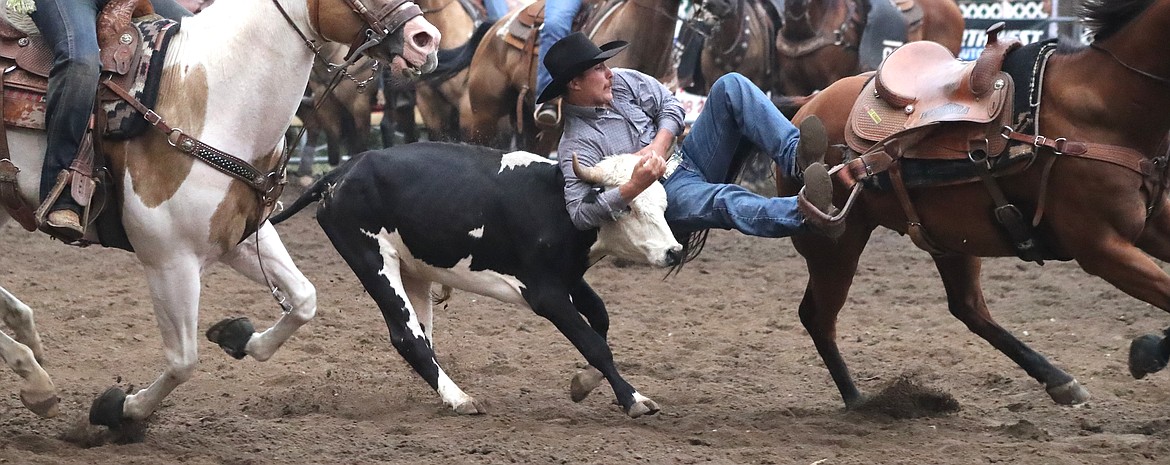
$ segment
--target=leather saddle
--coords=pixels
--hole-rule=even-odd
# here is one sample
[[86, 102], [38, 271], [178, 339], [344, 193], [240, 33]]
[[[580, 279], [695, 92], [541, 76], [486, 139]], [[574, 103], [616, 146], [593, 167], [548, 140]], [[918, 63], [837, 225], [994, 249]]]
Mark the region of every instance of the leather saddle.
[[[539, 36], [539, 31], [544, 22], [544, 12], [545, 0], [537, 0], [508, 18], [506, 24], [501, 28], [507, 32], [502, 35], [506, 43], [520, 50], [526, 50], [533, 55], [538, 54]], [[628, 0], [584, 0], [572, 23], [572, 31], [580, 30], [591, 36], [590, 25], [594, 25], [609, 12]]]
[[993, 157], [1005, 151], [1008, 141], [1000, 135], [1002, 128], [1011, 124], [1014, 87], [1013, 79], [1001, 69], [1006, 54], [1021, 45], [1017, 40], [999, 41], [996, 36], [1004, 27], [1000, 24], [988, 31], [988, 44], [978, 59], [972, 62], [959, 61], [944, 46], [928, 41], [911, 42], [895, 50], [874, 74], [853, 106], [846, 129], [846, 142], [852, 150], [862, 154], [885, 150], [892, 158], [949, 159], [965, 159], [974, 150], [981, 150]]
[[[5, 18], [0, 16], [0, 67], [3, 71], [4, 111], [5, 124], [34, 129], [44, 129], [45, 107], [43, 97], [46, 92], [49, 72], [53, 63], [53, 51], [40, 34], [29, 34], [19, 29]], [[137, 77], [142, 54], [142, 34], [131, 22], [131, 18], [154, 14], [149, 0], [111, 0], [101, 12], [97, 27], [103, 76], [107, 76], [122, 88], [131, 88]], [[100, 101], [118, 100], [117, 96], [108, 92], [99, 92]]]

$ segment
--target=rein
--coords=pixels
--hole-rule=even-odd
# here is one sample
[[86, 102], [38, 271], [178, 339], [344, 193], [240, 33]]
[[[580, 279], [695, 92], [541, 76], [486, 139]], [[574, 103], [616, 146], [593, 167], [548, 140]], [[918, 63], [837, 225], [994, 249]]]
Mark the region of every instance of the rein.
[[1122, 60], [1114, 53], [1095, 42], [1090, 44], [1090, 48], [1103, 52], [1109, 56], [1120, 65], [1129, 70], [1140, 75], [1155, 81], [1166, 86], [1170, 86], [1170, 78], [1163, 77], [1137, 68], [1128, 64]]

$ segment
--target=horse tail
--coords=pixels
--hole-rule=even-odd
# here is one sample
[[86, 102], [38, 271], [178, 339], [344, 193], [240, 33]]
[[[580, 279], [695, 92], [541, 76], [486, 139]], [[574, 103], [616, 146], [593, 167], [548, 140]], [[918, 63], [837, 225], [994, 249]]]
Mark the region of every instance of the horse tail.
[[438, 64], [435, 70], [423, 76], [422, 80], [432, 84], [439, 84], [453, 77], [460, 72], [469, 67], [476, 50], [489, 29], [493, 26], [493, 23], [484, 22], [477, 27], [468, 41], [457, 47], [450, 49], [440, 50], [438, 56]]
[[320, 178], [303, 192], [301, 196], [288, 206], [283, 208], [281, 211], [269, 217], [269, 222], [275, 225], [289, 218], [310, 204], [318, 202], [323, 198], [323, 194], [330, 184], [334, 184], [337, 177], [341, 176], [345, 170], [339, 169], [335, 169]]

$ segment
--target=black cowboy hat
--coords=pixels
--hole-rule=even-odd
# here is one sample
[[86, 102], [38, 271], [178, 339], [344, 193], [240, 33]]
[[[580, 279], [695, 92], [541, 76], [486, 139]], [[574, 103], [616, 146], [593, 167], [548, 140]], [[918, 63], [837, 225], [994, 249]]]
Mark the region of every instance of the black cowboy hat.
[[606, 43], [599, 47], [592, 43], [586, 35], [580, 32], [575, 32], [554, 43], [547, 53], [543, 61], [551, 76], [552, 80], [541, 93], [535, 103], [539, 104], [557, 97], [564, 93], [568, 82], [589, 68], [614, 56], [622, 51], [629, 43], [625, 41], [617, 40]]

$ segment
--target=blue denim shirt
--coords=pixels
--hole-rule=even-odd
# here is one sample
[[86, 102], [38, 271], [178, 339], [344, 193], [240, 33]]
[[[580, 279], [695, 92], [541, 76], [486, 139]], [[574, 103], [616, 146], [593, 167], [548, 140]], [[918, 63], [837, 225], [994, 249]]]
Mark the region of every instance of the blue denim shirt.
[[628, 206], [618, 189], [610, 189], [597, 194], [593, 186], [578, 179], [572, 171], [572, 154], [576, 153], [582, 166], [593, 166], [606, 157], [617, 154], [633, 153], [649, 145], [659, 130], [666, 130], [675, 135], [682, 134], [685, 113], [679, 101], [668, 89], [655, 79], [636, 70], [615, 68], [613, 72], [612, 94], [614, 99], [608, 107], [586, 107], [563, 104], [564, 131], [558, 147], [559, 165], [565, 177], [565, 202], [573, 223], [578, 229], [585, 230], [598, 227], [602, 221], [615, 219], [615, 212], [623, 212]]

